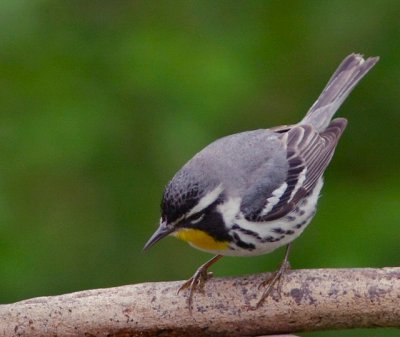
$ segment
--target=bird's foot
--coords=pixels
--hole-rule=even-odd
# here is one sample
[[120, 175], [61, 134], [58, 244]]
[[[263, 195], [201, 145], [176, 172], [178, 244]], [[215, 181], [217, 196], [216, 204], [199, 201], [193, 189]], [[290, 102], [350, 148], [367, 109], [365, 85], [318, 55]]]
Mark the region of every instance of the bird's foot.
[[204, 289], [204, 285], [206, 281], [212, 277], [212, 273], [208, 272], [208, 268], [220, 259], [222, 258], [222, 255], [217, 255], [199, 267], [193, 276], [188, 280], [178, 289], [177, 294], [182, 290], [189, 289], [188, 304], [189, 310], [191, 314], [192, 308], [193, 296], [196, 289], [203, 293]]
[[261, 297], [257, 303], [252, 309], [258, 309], [263, 303], [267, 297], [271, 294], [274, 289], [275, 285], [277, 286], [276, 289], [279, 296], [281, 296], [281, 292], [282, 284], [284, 276], [285, 273], [291, 269], [289, 261], [285, 260], [281, 263], [281, 264], [278, 270], [271, 274], [267, 279], [260, 283], [260, 284], [257, 289], [265, 288]]
[[178, 289], [177, 294], [179, 294], [181, 290], [189, 289], [189, 294], [187, 302], [188, 302], [189, 311], [191, 312], [192, 308], [193, 298], [194, 293], [196, 290], [202, 292], [204, 292], [204, 286], [206, 281], [212, 277], [212, 272], [208, 272], [207, 268], [204, 265], [197, 269], [197, 270], [193, 276], [189, 279]]

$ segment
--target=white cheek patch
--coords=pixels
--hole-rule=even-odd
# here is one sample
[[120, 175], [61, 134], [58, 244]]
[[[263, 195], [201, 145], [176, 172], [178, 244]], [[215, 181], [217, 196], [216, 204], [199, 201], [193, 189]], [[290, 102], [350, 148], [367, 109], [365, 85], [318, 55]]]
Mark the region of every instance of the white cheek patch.
[[261, 216], [263, 216], [267, 215], [280, 200], [280, 198], [284, 193], [286, 190], [288, 185], [285, 181], [280, 187], [276, 189], [272, 192], [272, 196], [267, 199], [267, 203], [261, 213]]
[[235, 223], [236, 217], [240, 212], [241, 198], [239, 197], [235, 197], [237, 198], [231, 198], [222, 204], [218, 205], [217, 209], [219, 213], [220, 213], [224, 220], [225, 225], [229, 228], [230, 227]]
[[213, 190], [209, 192], [199, 200], [195, 207], [192, 208], [186, 215], [186, 217], [190, 217], [190, 216], [199, 212], [203, 210], [213, 203], [219, 197], [223, 190], [222, 184], [220, 184]]

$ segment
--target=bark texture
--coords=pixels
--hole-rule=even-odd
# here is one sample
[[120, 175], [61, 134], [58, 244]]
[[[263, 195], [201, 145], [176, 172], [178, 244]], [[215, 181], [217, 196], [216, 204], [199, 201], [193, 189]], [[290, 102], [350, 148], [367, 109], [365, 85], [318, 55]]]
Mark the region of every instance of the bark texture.
[[195, 293], [192, 313], [187, 308], [187, 292], [176, 293], [182, 282], [147, 283], [104, 289], [83, 291], [59, 296], [35, 298], [11, 304], [0, 305], [0, 336], [27, 336], [31, 337], [44, 336], [143, 336], [256, 336], [274, 334], [294, 333], [304, 331], [335, 329], [385, 327], [400, 327], [400, 268], [384, 268], [382, 269], [322, 269], [289, 271], [284, 278], [280, 294], [276, 291], [266, 300], [263, 306], [256, 310], [251, 309], [263, 292], [257, 287], [269, 274], [261, 274], [243, 277], [215, 278], [208, 281], [205, 286], [204, 293]]

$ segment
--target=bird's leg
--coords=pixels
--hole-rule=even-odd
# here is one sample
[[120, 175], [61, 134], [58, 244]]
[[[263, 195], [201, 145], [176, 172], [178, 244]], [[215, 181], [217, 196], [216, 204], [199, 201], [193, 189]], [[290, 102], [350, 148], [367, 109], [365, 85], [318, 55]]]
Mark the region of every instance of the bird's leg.
[[281, 290], [282, 282], [284, 274], [290, 269], [290, 264], [288, 260], [291, 245], [290, 243], [286, 246], [286, 250], [284, 258], [278, 270], [276, 271], [268, 278], [259, 285], [259, 290], [261, 287], [265, 287], [264, 291], [260, 299], [254, 308], [256, 309], [260, 307], [264, 301], [271, 293], [275, 284], [277, 284], [277, 288], [279, 295]]
[[205, 283], [212, 275], [212, 273], [208, 272], [208, 268], [222, 258], [222, 255], [217, 255], [199, 267], [191, 278], [188, 280], [178, 289], [177, 294], [184, 289], [189, 288], [189, 292], [188, 303], [189, 309], [191, 312], [193, 295], [196, 288], [202, 291]]

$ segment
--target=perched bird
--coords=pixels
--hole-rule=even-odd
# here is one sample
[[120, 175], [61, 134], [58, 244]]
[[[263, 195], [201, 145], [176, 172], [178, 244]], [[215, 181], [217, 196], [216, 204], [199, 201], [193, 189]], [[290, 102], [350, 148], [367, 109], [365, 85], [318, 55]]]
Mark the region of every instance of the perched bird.
[[285, 257], [278, 271], [261, 285], [266, 286], [257, 307], [261, 304], [287, 269], [290, 243], [300, 235], [315, 215], [318, 198], [323, 184], [323, 174], [331, 159], [340, 138], [347, 124], [347, 120], [343, 118], [331, 119], [337, 110], [356, 85], [378, 61], [379, 57], [364, 58], [358, 54], [351, 54], [343, 60], [327, 84], [320, 96], [301, 121], [297, 124], [238, 133], [218, 139], [199, 152], [176, 173], [165, 189], [161, 205], [162, 214], [159, 227], [145, 246], [145, 250], [169, 234], [189, 243], [193, 247], [216, 255], [213, 259], [202, 265], [196, 272], [180, 289], [189, 288], [189, 308], [191, 308], [194, 290], [202, 286], [208, 277], [208, 268], [223, 256], [252, 256], [269, 253], [282, 246], [287, 245]]

